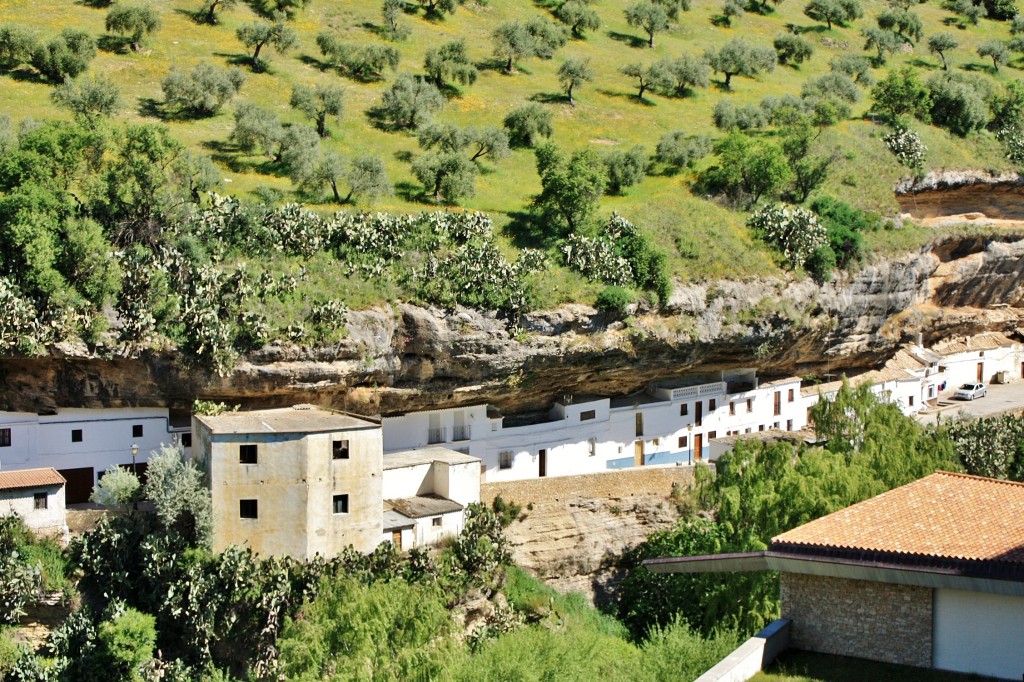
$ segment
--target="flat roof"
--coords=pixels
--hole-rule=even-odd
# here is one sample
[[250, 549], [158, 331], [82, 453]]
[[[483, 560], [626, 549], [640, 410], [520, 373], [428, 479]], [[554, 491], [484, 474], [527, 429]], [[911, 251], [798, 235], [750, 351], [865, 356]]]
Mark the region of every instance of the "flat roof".
[[778, 441], [815, 443], [819, 441], [814, 429], [806, 428], [796, 431], [784, 431], [780, 429], [771, 429], [731, 435], [721, 436], [709, 439], [709, 442], [728, 444], [734, 444], [741, 440], [754, 440], [764, 442], [773, 442]]
[[479, 463], [481, 458], [458, 452], [442, 446], [428, 446], [423, 448], [404, 450], [383, 454], [383, 470], [395, 469], [439, 462], [451, 465]]
[[0, 472], [0, 490], [12, 490], [61, 486], [66, 483], [64, 477], [53, 468], [35, 468], [31, 469], [4, 471]]
[[415, 525], [415, 520], [409, 518], [394, 510], [386, 509], [383, 513], [383, 529], [385, 532], [413, 528]]
[[215, 416], [203, 415], [196, 415], [196, 419], [206, 426], [215, 434], [290, 433], [316, 433], [381, 428], [378, 421], [312, 405], [296, 405], [292, 407], [231, 412]]
[[463, 505], [435, 494], [384, 500], [386, 507], [408, 518], [413, 519], [435, 516], [463, 510]]

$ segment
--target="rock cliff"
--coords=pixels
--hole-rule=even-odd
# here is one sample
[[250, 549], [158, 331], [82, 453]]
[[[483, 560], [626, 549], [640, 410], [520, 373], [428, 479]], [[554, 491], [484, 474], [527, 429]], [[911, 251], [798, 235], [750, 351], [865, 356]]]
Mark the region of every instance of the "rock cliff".
[[756, 366], [764, 374], [806, 374], [880, 366], [899, 345], [921, 334], [926, 340], [993, 329], [1014, 330], [1020, 323], [1024, 299], [1024, 237], [1008, 236], [953, 238], [900, 258], [878, 261], [821, 287], [806, 279], [766, 279], [679, 284], [667, 306], [657, 311], [640, 308], [628, 322], [612, 319], [587, 306], [571, 305], [527, 315], [518, 334], [493, 316], [463, 309], [452, 312], [403, 304], [350, 313], [347, 337], [334, 347], [311, 350], [279, 345], [269, 346], [240, 362], [227, 377], [209, 376], [181, 367], [173, 352], [147, 352], [135, 357], [99, 357], [80, 347], [55, 347], [46, 358], [0, 358], [0, 409], [43, 411], [60, 406], [111, 406], [142, 405], [187, 408], [195, 397], [264, 406], [312, 402], [369, 414], [488, 402], [512, 412], [544, 408], [564, 393], [625, 394], [653, 380], [687, 372]]

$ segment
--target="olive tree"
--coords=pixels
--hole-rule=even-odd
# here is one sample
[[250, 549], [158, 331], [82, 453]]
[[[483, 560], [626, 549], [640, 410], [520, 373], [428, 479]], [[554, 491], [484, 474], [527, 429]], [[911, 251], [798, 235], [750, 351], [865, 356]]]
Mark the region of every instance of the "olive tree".
[[202, 10], [205, 22], [212, 25], [218, 23], [216, 13], [217, 9], [228, 9], [237, 5], [238, 0], [205, 0]]
[[553, 133], [553, 117], [550, 111], [538, 104], [531, 103], [515, 109], [505, 116], [503, 124], [509, 135], [510, 143], [514, 145], [533, 147], [537, 145], [540, 138], [550, 138]]
[[863, 13], [858, 0], [812, 0], [805, 6], [804, 14], [817, 21], [824, 21], [831, 31], [833, 24], [845, 27], [848, 23], [861, 17]]
[[707, 87], [709, 80], [710, 68], [708, 63], [704, 57], [697, 57], [686, 55], [662, 63], [674, 82], [674, 94], [678, 97], [683, 97], [690, 93], [694, 87]]
[[98, 119], [112, 116], [121, 107], [121, 93], [116, 84], [104, 75], [91, 78], [86, 76], [59, 85], [51, 92], [51, 98], [55, 105], [72, 113], [75, 118], [89, 126], [94, 126]]
[[640, 183], [646, 175], [649, 164], [649, 158], [642, 146], [635, 146], [629, 150], [625, 151], [617, 150], [605, 155], [604, 160], [607, 177], [606, 191], [611, 194], [622, 194], [624, 189]]
[[558, 71], [558, 76], [559, 82], [569, 101], [570, 105], [575, 106], [575, 101], [573, 97], [573, 90], [586, 82], [593, 80], [594, 76], [593, 68], [590, 65], [590, 59], [579, 59], [571, 58], [562, 63]]
[[958, 42], [952, 34], [946, 33], [942, 33], [929, 36], [928, 43], [928, 49], [930, 53], [939, 55], [942, 62], [943, 70], [948, 70], [948, 66], [946, 53], [958, 47]]
[[387, 33], [386, 37], [392, 40], [402, 40], [408, 37], [409, 29], [402, 24], [400, 20], [405, 8], [405, 0], [384, 0], [381, 10], [382, 16], [386, 25]]
[[418, 79], [409, 74], [402, 73], [398, 76], [393, 84], [383, 94], [376, 113], [390, 125], [396, 128], [414, 129], [444, 106], [444, 99], [437, 87], [431, 83]]
[[160, 19], [156, 13], [151, 7], [143, 5], [117, 4], [108, 13], [105, 20], [105, 27], [107, 31], [128, 36], [132, 51], [140, 51], [143, 37], [156, 31], [160, 26]]
[[478, 171], [476, 165], [459, 153], [439, 151], [422, 155], [413, 161], [412, 172], [424, 186], [425, 191], [433, 196], [434, 201], [439, 202], [443, 201], [448, 204], [457, 204], [461, 199], [472, 196], [475, 192], [475, 183]]
[[173, 67], [170, 73], [160, 82], [167, 106], [175, 108], [184, 115], [194, 117], [213, 116], [226, 103], [238, 93], [245, 81], [245, 76], [240, 69], [234, 67], [227, 69], [214, 66], [206, 62], [200, 62], [187, 74]]
[[326, 123], [329, 116], [341, 117], [344, 110], [344, 91], [337, 86], [317, 84], [314, 88], [294, 83], [289, 105], [315, 122], [317, 133], [322, 137], [326, 137], [328, 133]]
[[536, 150], [537, 168], [541, 180], [542, 192], [535, 198], [534, 205], [546, 219], [570, 233], [575, 232], [582, 228], [591, 220], [607, 184], [607, 174], [603, 161], [594, 150], [587, 148], [575, 152], [568, 157], [552, 143], [546, 143]]
[[444, 43], [440, 46], [428, 49], [425, 56], [424, 68], [428, 76], [438, 88], [443, 88], [447, 79], [453, 80], [463, 85], [470, 85], [476, 81], [478, 74], [477, 69], [469, 58], [466, 43], [464, 39]]
[[1009, 56], [1008, 50], [1006, 44], [999, 40], [989, 40], [982, 44], [977, 49], [977, 54], [981, 57], [989, 57], [992, 61], [994, 73], [999, 73], [999, 65], [1007, 63]]
[[597, 30], [600, 26], [600, 19], [596, 11], [590, 8], [584, 0], [568, 0], [560, 5], [555, 11], [555, 16], [569, 27], [573, 36], [580, 39], [585, 39], [587, 31]]
[[712, 148], [712, 143], [709, 137], [701, 135], [695, 136], [687, 134], [681, 131], [673, 131], [662, 136], [656, 148], [655, 159], [666, 166], [673, 173], [691, 165], [711, 152]]
[[669, 18], [665, 9], [662, 5], [645, 0], [628, 6], [624, 11], [625, 17], [629, 25], [643, 30], [648, 36], [648, 47], [653, 48], [655, 34], [668, 29], [669, 25]]
[[657, 62], [646, 67], [639, 63], [633, 63], [623, 66], [619, 71], [624, 75], [637, 80], [638, 92], [636, 97], [640, 100], [644, 100], [644, 93], [648, 90], [670, 89], [673, 85], [673, 76], [664, 62]]
[[284, 129], [279, 120], [277, 114], [268, 109], [250, 102], [244, 102], [234, 111], [234, 119], [235, 123], [229, 139], [243, 151], [250, 152], [261, 150], [270, 157], [275, 157], [279, 146], [284, 136]]
[[777, 54], [778, 62], [783, 65], [794, 64], [800, 64], [809, 59], [813, 53], [813, 47], [811, 43], [805, 39], [797, 35], [790, 33], [784, 33], [777, 36], [774, 40], [773, 45]]
[[282, 12], [274, 16], [274, 22], [256, 21], [239, 27], [236, 31], [236, 35], [239, 41], [253, 52], [250, 61], [253, 70], [258, 72], [266, 70], [269, 65], [268, 59], [259, 57], [266, 46], [272, 47], [280, 54], [284, 54], [295, 45], [298, 39], [296, 31], [286, 25], [286, 17]]
[[0, 28], [0, 68], [8, 69], [31, 61], [33, 53], [39, 47], [34, 35], [26, 29], [13, 24], [2, 24]]
[[731, 78], [736, 75], [753, 78], [763, 72], [772, 72], [777, 64], [777, 56], [774, 50], [750, 45], [741, 38], [734, 38], [717, 49], [711, 48], [705, 51], [705, 58], [714, 72], [723, 74], [725, 87], [731, 90]]
[[31, 57], [31, 65], [48, 79], [55, 82], [62, 82], [77, 77], [85, 71], [97, 52], [96, 40], [86, 33], [75, 29], [64, 29], [59, 35], [42, 45], [37, 46]]

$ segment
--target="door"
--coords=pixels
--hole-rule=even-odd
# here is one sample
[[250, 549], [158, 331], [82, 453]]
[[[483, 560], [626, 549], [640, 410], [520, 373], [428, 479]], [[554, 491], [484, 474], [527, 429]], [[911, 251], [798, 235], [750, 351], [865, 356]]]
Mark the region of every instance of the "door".
[[539, 452], [539, 477], [546, 477], [546, 469], [547, 449], [540, 449]]
[[703, 405], [703, 401], [697, 401], [695, 404], [695, 426], [702, 426]]
[[778, 416], [781, 415], [781, 411], [782, 395], [781, 391], [776, 391], [774, 394], [774, 416]]
[[636, 440], [634, 447], [634, 462], [635, 466], [643, 466], [645, 462], [644, 447], [644, 440]]
[[65, 491], [65, 500], [66, 504], [76, 504], [88, 502], [93, 489], [95, 474], [93, 467], [87, 467], [85, 468], [63, 469], [57, 471], [67, 480]]
[[402, 534], [401, 530], [393, 530], [392, 533], [392, 543], [398, 551], [402, 551]]
[[702, 452], [703, 434], [695, 434], [693, 438], [694, 447], [693, 450], [693, 458], [695, 462], [702, 460]]
[[984, 363], [980, 361], [977, 365], [977, 382], [982, 383], [984, 382]]

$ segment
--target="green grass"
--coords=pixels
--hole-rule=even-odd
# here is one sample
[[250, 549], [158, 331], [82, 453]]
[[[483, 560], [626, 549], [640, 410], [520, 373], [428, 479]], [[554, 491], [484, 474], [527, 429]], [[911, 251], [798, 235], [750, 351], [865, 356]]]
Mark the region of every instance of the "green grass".
[[967, 682], [973, 680], [988, 680], [992, 678], [869, 661], [864, 659], [800, 651], [790, 651], [781, 655], [769, 672], [762, 672], [751, 678], [752, 682], [863, 682], [867, 680], [874, 682]]
[[[492, 67], [490, 33], [504, 20], [550, 15], [541, 5], [523, 0], [492, 0], [485, 6], [470, 3], [442, 22], [412, 11], [402, 21], [412, 30], [408, 40], [396, 44], [402, 55], [400, 70], [421, 74], [425, 50], [447, 39], [466, 38], [472, 59], [484, 67], [477, 82], [450, 100], [440, 119], [466, 125], [499, 125], [508, 110], [535, 99], [555, 114], [555, 141], [569, 150], [591, 144], [601, 150], [642, 145], [652, 153], [661, 134], [674, 130], [715, 135], [710, 114], [717, 100], [727, 97], [738, 104], [757, 103], [766, 95], [799, 94], [803, 81], [829, 71], [828, 60], [841, 54], [863, 54], [860, 32], [886, 4], [881, 0], [864, 0], [865, 17], [848, 27], [829, 30], [804, 16], [802, 0], [786, 0], [770, 15], [745, 14], [726, 29], [711, 23], [721, 6], [717, 0], [697, 0], [670, 31], [657, 35], [655, 49], [632, 46], [641, 33], [626, 24], [622, 11], [627, 1], [611, 0], [593, 5], [603, 24], [584, 41], [572, 40], [551, 60], [527, 59], [513, 76]], [[224, 192], [244, 195], [266, 186], [292, 195], [288, 179], [264, 173], [266, 159], [241, 156], [222, 145], [231, 131], [234, 106], [249, 100], [274, 109], [286, 123], [304, 120], [287, 106], [292, 83], [336, 83], [346, 88], [346, 111], [341, 121], [331, 121], [329, 147], [348, 155], [369, 151], [382, 156], [399, 192], [370, 206], [373, 210], [414, 211], [427, 209], [407, 158], [420, 150], [410, 134], [385, 132], [372, 126], [366, 115], [389, 82], [359, 83], [319, 69], [315, 35], [330, 28], [351, 42], [380, 42], [375, 27], [381, 23], [379, 1], [315, 0], [292, 19], [300, 37], [298, 47], [284, 56], [272, 53], [269, 73], [249, 75], [239, 97], [216, 117], [167, 123], [175, 136], [190, 147], [210, 154], [223, 170]], [[690, 193], [688, 173], [676, 177], [652, 176], [624, 196], [603, 198], [601, 215], [615, 210], [650, 231], [658, 245], [666, 251], [671, 272], [684, 280], [768, 275], [780, 272], [770, 253], [748, 235], [744, 214]], [[163, 100], [159, 82], [172, 66], [189, 69], [202, 59], [221, 66], [244, 59], [246, 51], [235, 37], [235, 28], [256, 18], [247, 4], [220, 13], [218, 26], [197, 23], [192, 17], [202, 0], [170, 0], [153, 4], [163, 23], [140, 54], [101, 52], [89, 70], [109, 74], [121, 86], [126, 104], [119, 117], [134, 122], [153, 121], [152, 104]], [[813, 59], [797, 68], [782, 66], [758, 79], [733, 78], [733, 91], [723, 91], [717, 82], [685, 99], [648, 95], [645, 104], [636, 101], [631, 80], [617, 72], [623, 64], [701, 52], [737, 36], [764, 46], [791, 25], [816, 45]], [[861, 207], [888, 215], [896, 211], [891, 186], [906, 174], [880, 142], [884, 129], [864, 118], [870, 102], [866, 92], [851, 119], [823, 133], [817, 145], [823, 150], [838, 148], [844, 153], [822, 191]], [[464, 206], [490, 212], [512, 243], [518, 243], [514, 217], [526, 210], [540, 187], [531, 150], [516, 150], [509, 159], [485, 164], [474, 195]], [[1020, 57], [995, 76], [973, 50], [984, 40], [1009, 37], [1007, 24], [982, 19], [979, 26], [962, 29], [943, 23], [954, 16], [936, 1], [913, 6], [924, 22], [926, 33], [953, 32], [962, 45], [950, 54], [952, 67], [1003, 83], [1019, 76]], [[106, 10], [70, 0], [7, 0], [0, 4], [0, 21], [26, 25], [45, 38], [70, 25], [103, 36]], [[929, 167], [1007, 169], [998, 144], [988, 132], [959, 139], [937, 128], [915, 123], [929, 149]], [[16, 120], [64, 115], [50, 104], [51, 86], [30, 77], [0, 76], [0, 112]], [[601, 288], [557, 267], [538, 285], [541, 304], [593, 299]], [[576, 91], [578, 106], [570, 107], [561, 97], [556, 75], [559, 64], [568, 57], [589, 57], [597, 78]], [[909, 229], [868, 239], [871, 247], [882, 254], [911, 249], [934, 237], [934, 231]], [[890, 58], [887, 68], [911, 64], [930, 76], [940, 63], [921, 45]], [[352, 284], [344, 292], [363, 303], [387, 300], [395, 291], [374, 291], [372, 285]]]

